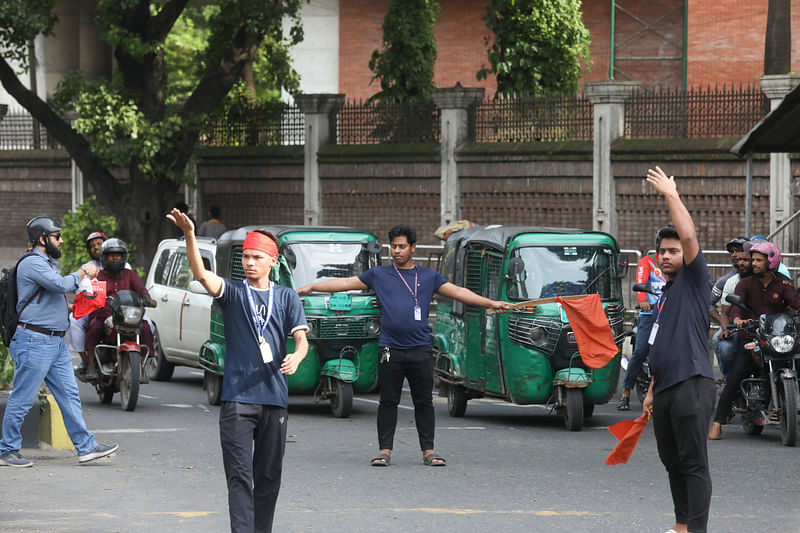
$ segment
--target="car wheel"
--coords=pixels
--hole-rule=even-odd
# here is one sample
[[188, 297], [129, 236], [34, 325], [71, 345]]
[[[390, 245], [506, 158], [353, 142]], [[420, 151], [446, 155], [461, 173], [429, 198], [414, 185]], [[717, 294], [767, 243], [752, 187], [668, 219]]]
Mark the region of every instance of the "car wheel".
[[160, 343], [157, 327], [154, 327], [153, 336], [154, 352], [153, 356], [149, 358], [146, 367], [147, 376], [150, 380], [159, 381], [169, 381], [174, 373], [174, 364], [167, 361], [164, 355], [162, 347]]

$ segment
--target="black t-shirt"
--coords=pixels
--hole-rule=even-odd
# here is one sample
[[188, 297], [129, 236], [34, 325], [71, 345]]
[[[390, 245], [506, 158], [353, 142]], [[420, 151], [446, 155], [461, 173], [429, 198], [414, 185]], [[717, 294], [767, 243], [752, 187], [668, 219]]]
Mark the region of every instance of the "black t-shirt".
[[708, 352], [709, 310], [711, 284], [710, 277], [704, 256], [700, 250], [690, 265], [685, 263], [674, 278], [667, 282], [657, 308], [653, 314], [659, 327], [649, 353], [649, 363], [654, 379], [654, 394], [662, 391], [669, 387], [697, 375], [713, 379], [713, 373]]

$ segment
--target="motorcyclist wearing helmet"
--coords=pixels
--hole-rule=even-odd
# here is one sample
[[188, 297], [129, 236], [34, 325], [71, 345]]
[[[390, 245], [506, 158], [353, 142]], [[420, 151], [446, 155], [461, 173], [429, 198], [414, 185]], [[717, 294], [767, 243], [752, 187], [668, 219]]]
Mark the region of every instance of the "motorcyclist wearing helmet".
[[[101, 249], [100, 258], [103, 268], [96, 278], [101, 281], [106, 281], [106, 297], [113, 297], [121, 290], [132, 290], [141, 296], [149, 307], [156, 307], [156, 301], [152, 299], [138, 275], [132, 270], [126, 267], [128, 255], [127, 245], [121, 240], [114, 237], [103, 242]], [[102, 339], [104, 331], [104, 320], [111, 315], [111, 308], [107, 305], [92, 312], [89, 316], [89, 326], [86, 333], [86, 350], [89, 355], [86, 376], [87, 381], [96, 380], [98, 376], [95, 364], [94, 349]], [[147, 321], [143, 321], [140, 335], [141, 341], [149, 347], [150, 354], [154, 353], [152, 331]]]
[[[737, 328], [763, 314], [786, 312], [789, 308], [800, 309], [800, 297], [790, 281], [776, 273], [781, 261], [781, 253], [777, 246], [767, 241], [761, 241], [749, 247], [753, 275], [739, 281], [733, 293], [741, 297], [752, 313], [734, 305], [730, 313], [734, 323]], [[751, 363], [750, 354], [743, 349], [743, 343], [747, 341], [740, 334], [739, 345], [731, 372], [719, 400], [713, 424], [708, 439], [715, 440], [721, 439], [722, 425], [726, 423], [730, 414], [732, 403], [743, 379], [748, 375]]]
[[[67, 335], [67, 344], [68, 348], [71, 352], [76, 353], [80, 356], [81, 362], [77, 369], [78, 378], [83, 378], [88, 368], [88, 358], [85, 348], [85, 334], [88, 327], [89, 318], [86, 316], [77, 319], [70, 313], [70, 324]], [[100, 260], [100, 253], [102, 245], [108, 238], [103, 232], [96, 231], [89, 234], [85, 240], [85, 246], [90, 258], [88, 262], [83, 265], [85, 267], [90, 264], [99, 270], [103, 269]]]

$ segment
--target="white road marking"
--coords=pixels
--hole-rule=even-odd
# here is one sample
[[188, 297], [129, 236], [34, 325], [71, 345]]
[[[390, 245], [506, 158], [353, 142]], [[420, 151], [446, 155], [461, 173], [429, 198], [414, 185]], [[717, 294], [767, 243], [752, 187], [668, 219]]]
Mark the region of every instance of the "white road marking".
[[151, 399], [158, 399], [158, 397], [146, 395], [140, 393], [138, 396], [142, 398]]
[[184, 408], [193, 408], [194, 406], [195, 405], [187, 404], [161, 404], [161, 406], [165, 407]]
[[[374, 400], [362, 398], [354, 398], [354, 400], [370, 403], [374, 404], [378, 404], [381, 402]], [[398, 406], [399, 409], [414, 410], [414, 407], [411, 406], [399, 405]]]

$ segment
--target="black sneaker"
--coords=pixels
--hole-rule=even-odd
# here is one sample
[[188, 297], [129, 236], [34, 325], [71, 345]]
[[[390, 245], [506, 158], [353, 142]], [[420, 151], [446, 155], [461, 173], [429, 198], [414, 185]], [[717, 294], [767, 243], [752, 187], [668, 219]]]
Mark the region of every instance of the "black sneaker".
[[0, 455], [0, 466], [6, 466], [22, 468], [28, 467], [32, 467], [34, 463], [30, 460], [26, 458], [18, 451], [11, 451], [1, 454]]
[[92, 461], [96, 459], [108, 456], [118, 450], [119, 446], [118, 444], [98, 444], [95, 449], [83, 455], [79, 455], [78, 458], [79, 463], [84, 463]]
[[85, 375], [88, 367], [87, 363], [85, 361], [81, 361], [76, 370], [78, 375], [81, 376]]

